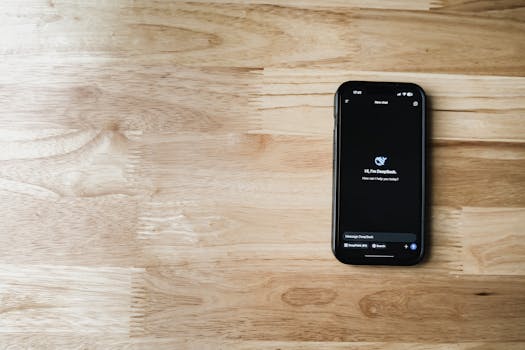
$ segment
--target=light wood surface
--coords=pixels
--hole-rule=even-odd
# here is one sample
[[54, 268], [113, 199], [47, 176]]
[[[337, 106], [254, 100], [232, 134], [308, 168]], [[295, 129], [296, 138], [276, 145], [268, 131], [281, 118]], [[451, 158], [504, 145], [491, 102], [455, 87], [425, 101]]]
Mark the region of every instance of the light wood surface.
[[[524, 1], [401, 0], [389, 1], [299, 0], [149, 1], [3, 0], [0, 11], [0, 348], [12, 349], [418, 349], [525, 349], [525, 5]], [[335, 260], [330, 250], [333, 94], [341, 82], [352, 79], [416, 82], [429, 94], [432, 135], [430, 253], [426, 263], [415, 267], [346, 266]]]

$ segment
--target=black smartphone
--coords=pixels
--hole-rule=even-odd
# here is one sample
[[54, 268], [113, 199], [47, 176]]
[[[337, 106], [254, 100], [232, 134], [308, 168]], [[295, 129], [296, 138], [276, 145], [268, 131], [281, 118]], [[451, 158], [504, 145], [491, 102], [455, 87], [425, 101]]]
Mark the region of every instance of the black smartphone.
[[415, 84], [410, 83], [349, 81], [340, 86], [335, 95], [334, 118], [334, 140], [332, 250], [337, 259], [346, 264], [412, 265], [422, 261], [425, 249], [425, 225], [426, 131], [426, 97], [422, 88]]

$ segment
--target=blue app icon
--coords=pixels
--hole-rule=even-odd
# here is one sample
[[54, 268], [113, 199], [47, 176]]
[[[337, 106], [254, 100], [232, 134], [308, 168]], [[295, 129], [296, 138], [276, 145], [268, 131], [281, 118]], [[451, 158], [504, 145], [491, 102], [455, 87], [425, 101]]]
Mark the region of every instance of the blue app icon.
[[410, 245], [410, 249], [413, 251], [415, 251], [417, 248], [417, 244], [415, 243], [411, 243]]
[[378, 156], [376, 157], [375, 157], [374, 161], [377, 166], [383, 166], [385, 163], [387, 159], [387, 157], [382, 156]]

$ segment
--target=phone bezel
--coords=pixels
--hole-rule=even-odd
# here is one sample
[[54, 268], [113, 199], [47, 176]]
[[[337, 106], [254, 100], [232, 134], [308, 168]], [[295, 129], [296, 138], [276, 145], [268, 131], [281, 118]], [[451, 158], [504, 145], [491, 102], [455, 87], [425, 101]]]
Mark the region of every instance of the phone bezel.
[[[423, 89], [418, 85], [413, 83], [395, 82], [357, 81], [347, 81], [339, 86], [335, 94], [334, 101], [333, 160], [333, 192], [332, 215], [332, 251], [335, 257], [344, 264], [367, 265], [414, 265], [422, 261], [426, 252], [425, 235], [426, 224], [425, 223], [427, 206], [426, 202], [427, 150], [427, 130], [426, 95]], [[421, 199], [421, 216], [420, 247], [419, 254], [412, 259], [401, 259], [395, 255], [393, 258], [371, 257], [365, 257], [365, 253], [351, 253], [340, 248], [339, 219], [339, 210], [340, 196], [339, 189], [340, 139], [339, 135], [340, 131], [339, 123], [340, 125], [341, 98], [343, 92], [352, 89], [378, 90], [392, 92], [401, 88], [411, 89], [420, 93], [421, 97], [422, 138], [421, 143], [421, 174], [422, 178]]]

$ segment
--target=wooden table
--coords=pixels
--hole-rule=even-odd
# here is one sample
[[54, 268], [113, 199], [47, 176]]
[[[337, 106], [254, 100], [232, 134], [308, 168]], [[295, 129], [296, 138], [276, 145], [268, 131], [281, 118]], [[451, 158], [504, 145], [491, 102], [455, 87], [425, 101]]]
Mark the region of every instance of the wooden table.
[[[480, 1], [238, 0], [183, 3], [165, 0], [149, 1], [3, 0], [0, 10], [0, 213], [0, 348], [21, 349], [323, 349], [525, 349], [525, 3], [521, 1]], [[431, 101], [432, 157], [430, 252], [427, 262], [417, 267], [343, 266], [330, 253], [332, 158], [333, 94], [341, 82], [353, 79], [414, 82], [424, 87]]]

